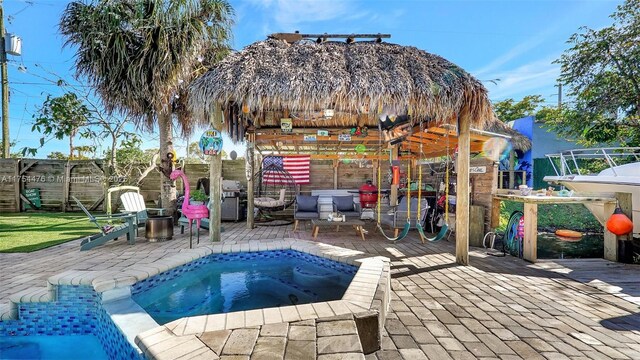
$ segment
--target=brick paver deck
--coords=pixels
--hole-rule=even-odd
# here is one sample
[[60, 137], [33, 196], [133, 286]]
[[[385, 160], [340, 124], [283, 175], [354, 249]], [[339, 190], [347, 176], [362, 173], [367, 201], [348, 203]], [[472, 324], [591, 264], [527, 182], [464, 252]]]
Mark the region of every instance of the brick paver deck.
[[[388, 242], [372, 232], [374, 226], [368, 225], [369, 233], [365, 242], [359, 239], [347, 228], [344, 233], [321, 233], [316, 241], [389, 257], [392, 261], [392, 298], [381, 349], [373, 354], [365, 355], [367, 359], [599, 359], [640, 359], [640, 310], [637, 304], [597, 288], [511, 257], [501, 258], [488, 256], [480, 249], [471, 250], [470, 267], [459, 267], [455, 263], [453, 242], [444, 242], [421, 244], [414, 234], [397, 243]], [[48, 277], [66, 270], [126, 269], [134, 264], [150, 263], [188, 248], [188, 236], [162, 243], [149, 243], [142, 239], [131, 247], [121, 240], [84, 252], [79, 251], [79, 240], [29, 254], [0, 254], [0, 304], [7, 303], [10, 295], [30, 287], [44, 287]], [[241, 224], [225, 224], [224, 243], [237, 243], [290, 237], [311, 240], [310, 225], [293, 234], [290, 227], [264, 227], [248, 230]], [[626, 265], [624, 270], [640, 278], [640, 266]], [[256, 344], [252, 352], [267, 351]], [[250, 359], [251, 355], [236, 354], [229, 350], [240, 358]]]

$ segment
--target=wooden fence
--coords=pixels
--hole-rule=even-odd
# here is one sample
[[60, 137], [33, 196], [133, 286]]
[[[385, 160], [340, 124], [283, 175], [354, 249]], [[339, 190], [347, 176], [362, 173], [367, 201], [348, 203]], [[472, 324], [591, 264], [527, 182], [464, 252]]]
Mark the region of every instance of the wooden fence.
[[[100, 160], [67, 161], [61, 160], [15, 159], [0, 159], [0, 212], [19, 212], [32, 207], [33, 189], [38, 189], [41, 204], [38, 209], [53, 211], [79, 211], [71, 197], [75, 196], [92, 210], [104, 211], [106, 189], [114, 183], [104, 171], [104, 162]], [[310, 166], [311, 183], [300, 187], [300, 193], [310, 194], [312, 190], [335, 189], [357, 189], [368, 180], [378, 183], [372, 161], [354, 161], [312, 160]], [[484, 159], [472, 159], [471, 167], [476, 169], [476, 173], [471, 173], [472, 204], [484, 206], [486, 218], [490, 217], [492, 203], [491, 199], [497, 185], [497, 168], [491, 161]], [[161, 173], [151, 172], [139, 186], [142, 194], [149, 206], [157, 206], [160, 194]], [[246, 189], [245, 160], [223, 160], [222, 177], [228, 180], [238, 180]], [[189, 179], [191, 189], [195, 188], [199, 178], [209, 177], [209, 164], [187, 164], [182, 168]], [[436, 190], [444, 174], [432, 173], [430, 166], [423, 165], [423, 182], [432, 185]], [[382, 188], [389, 188], [387, 174], [390, 166], [386, 161], [382, 163]], [[112, 197], [112, 208], [117, 209], [119, 201], [117, 193]], [[406, 173], [408, 162], [402, 161], [400, 165], [402, 171]], [[412, 180], [417, 181], [417, 167], [413, 167]], [[179, 192], [183, 192], [183, 183], [179, 180], [176, 185]], [[455, 174], [451, 175], [450, 182], [455, 183]]]
[[[79, 211], [72, 197], [76, 197], [92, 211], [104, 211], [106, 189], [115, 183], [104, 170], [104, 160], [85, 160], [73, 161], [42, 159], [0, 159], [0, 212], [17, 212], [33, 209], [49, 211]], [[160, 186], [161, 174], [157, 172], [151, 172], [139, 186], [142, 194], [149, 205], [156, 205], [160, 196]], [[239, 180], [246, 186], [245, 170], [244, 160], [224, 160], [223, 165], [223, 178], [233, 180]], [[207, 164], [186, 164], [183, 169], [188, 176], [191, 188], [195, 188], [199, 178], [209, 176], [209, 169]], [[179, 193], [183, 191], [183, 184], [179, 180], [177, 185]], [[119, 200], [116, 195], [112, 200], [115, 206]]]

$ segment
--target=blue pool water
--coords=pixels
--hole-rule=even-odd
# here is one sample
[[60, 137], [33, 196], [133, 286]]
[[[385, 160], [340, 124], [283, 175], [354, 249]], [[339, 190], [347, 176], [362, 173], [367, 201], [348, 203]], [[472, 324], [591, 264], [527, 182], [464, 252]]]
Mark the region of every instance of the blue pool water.
[[109, 358], [97, 337], [90, 335], [67, 335], [65, 336], [28, 336], [0, 337], [0, 358], [4, 360], [13, 359], [31, 359], [54, 360], [71, 360], [75, 359], [82, 360], [108, 360]]
[[356, 267], [291, 250], [278, 250], [261, 252], [222, 254], [211, 255], [180, 267], [157, 275], [135, 284], [133, 288], [133, 299], [148, 312], [155, 321], [162, 324], [184, 317], [308, 303], [322, 301], [336, 300], [341, 298], [356, 272]]
[[118, 329], [101, 304], [101, 296], [90, 286], [65, 286], [56, 287], [56, 301], [39, 303], [21, 303], [18, 307], [18, 319], [0, 321], [0, 359], [91, 359], [136, 360], [141, 359], [138, 352]]

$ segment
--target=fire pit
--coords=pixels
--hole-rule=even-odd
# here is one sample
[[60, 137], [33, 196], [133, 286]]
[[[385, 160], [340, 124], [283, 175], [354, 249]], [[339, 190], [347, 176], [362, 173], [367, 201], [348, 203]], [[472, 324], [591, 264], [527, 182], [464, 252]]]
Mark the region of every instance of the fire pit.
[[171, 240], [173, 236], [173, 218], [170, 216], [156, 216], [152, 217], [149, 217], [146, 222], [145, 233], [145, 237], [151, 242]]

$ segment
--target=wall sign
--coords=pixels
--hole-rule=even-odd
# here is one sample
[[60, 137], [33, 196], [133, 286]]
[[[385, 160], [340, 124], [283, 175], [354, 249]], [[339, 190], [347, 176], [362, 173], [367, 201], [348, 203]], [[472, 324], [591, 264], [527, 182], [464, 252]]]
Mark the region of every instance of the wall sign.
[[472, 174], [483, 174], [487, 172], [486, 167], [487, 166], [473, 166], [469, 168], [469, 173]]
[[315, 134], [308, 134], [304, 135], [304, 141], [307, 142], [313, 142], [317, 141], [317, 135]]
[[329, 136], [329, 131], [327, 130], [317, 130], [317, 136]]
[[338, 139], [340, 141], [351, 141], [351, 135], [349, 134], [339, 134]]
[[223, 140], [220, 131], [213, 129], [209, 129], [203, 133], [199, 141], [199, 146], [204, 155], [217, 155], [221, 151], [223, 144]]
[[[37, 208], [35, 209], [40, 209], [41, 205], [40, 189], [38, 188], [31, 188], [27, 189], [23, 189], [22, 192], [25, 197]], [[29, 203], [25, 202], [24, 207], [26, 209], [30, 209], [32, 208]]]
[[282, 118], [281, 117], [280, 122], [282, 133], [292, 133], [292, 119], [290, 118]]

